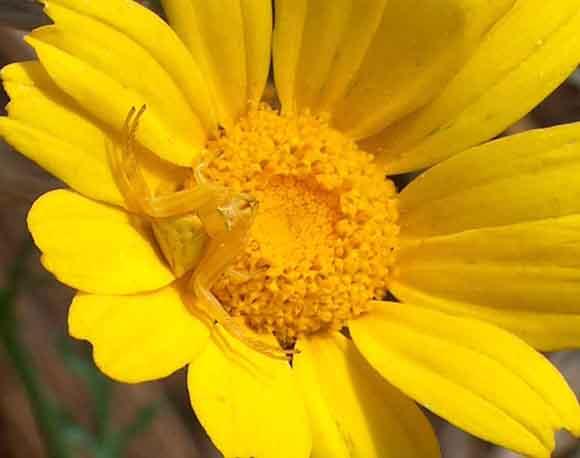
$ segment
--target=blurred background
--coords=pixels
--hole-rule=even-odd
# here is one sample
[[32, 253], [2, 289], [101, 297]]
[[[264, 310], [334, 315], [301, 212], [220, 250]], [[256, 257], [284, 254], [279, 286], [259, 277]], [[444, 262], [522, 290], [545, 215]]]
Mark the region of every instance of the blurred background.
[[[62, 186], [58, 181], [12, 150], [0, 140], [0, 458], [65, 458], [76, 457], [99, 458], [127, 457], [132, 458], [208, 458], [221, 456], [212, 446], [189, 406], [184, 370], [162, 381], [135, 385], [118, 384], [106, 378], [93, 365], [88, 344], [75, 341], [66, 335], [66, 315], [73, 291], [60, 284], [40, 267], [38, 251], [32, 245], [25, 223], [26, 214], [34, 199], [44, 192]], [[0, 0], [0, 67], [12, 62], [29, 59], [34, 56], [21, 39], [26, 31], [47, 22], [34, 0]], [[506, 134], [580, 120], [580, 70], [528, 116], [509, 129]], [[518, 456], [469, 436], [434, 416], [430, 416], [440, 438], [445, 458], [506, 458]], [[580, 352], [561, 352], [549, 356], [564, 374], [576, 392], [580, 394]], [[559, 437], [555, 457], [580, 458], [580, 443], [563, 433]], [[0, 87], [0, 115], [8, 100]], [[158, 1], [140, 1], [160, 13]]]

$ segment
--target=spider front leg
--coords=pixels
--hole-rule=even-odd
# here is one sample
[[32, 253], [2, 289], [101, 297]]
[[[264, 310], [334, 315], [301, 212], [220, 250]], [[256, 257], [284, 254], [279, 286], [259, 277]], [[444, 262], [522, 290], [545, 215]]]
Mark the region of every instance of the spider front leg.
[[254, 336], [241, 324], [228, 314], [219, 301], [212, 292], [211, 288], [221, 275], [234, 261], [244, 248], [248, 231], [253, 220], [257, 203], [253, 198], [241, 195], [234, 197], [233, 201], [227, 205], [228, 210], [232, 215], [232, 226], [225, 225], [225, 230], [220, 233], [215, 234], [209, 243], [205, 254], [191, 278], [191, 286], [197, 298], [205, 308], [212, 318], [222, 325], [224, 329], [250, 348], [273, 358], [287, 360], [296, 351], [292, 350], [285, 350], [277, 346], [267, 344]]
[[228, 195], [223, 189], [206, 182], [191, 189], [156, 196], [150, 189], [146, 181], [139, 162], [135, 137], [139, 122], [145, 111], [144, 105], [139, 111], [132, 108], [126, 119], [120, 136], [117, 142], [109, 147], [109, 157], [112, 173], [129, 211], [138, 215], [150, 223], [156, 240], [166, 260], [177, 278], [195, 269], [201, 258], [208, 236], [208, 228], [204, 227], [197, 215], [197, 211], [215, 207]]
[[157, 196], [153, 195], [144, 177], [136, 152], [136, 144], [135, 135], [142, 117], [145, 113], [147, 107], [143, 106], [138, 111], [133, 107], [128, 114], [126, 119], [118, 142], [109, 148], [109, 158], [113, 176], [125, 200], [129, 210], [135, 213], [152, 218], [165, 218], [194, 213], [200, 208], [217, 205], [217, 201], [224, 198], [225, 192], [223, 188], [213, 185], [205, 180], [193, 188]]
[[109, 160], [113, 177], [122, 195], [129, 210], [136, 213], [144, 213], [144, 203], [148, 201], [151, 197], [151, 193], [139, 166], [135, 150], [135, 135], [141, 118], [147, 107], [143, 105], [138, 112], [133, 106], [126, 117], [118, 141], [110, 144], [108, 148]]

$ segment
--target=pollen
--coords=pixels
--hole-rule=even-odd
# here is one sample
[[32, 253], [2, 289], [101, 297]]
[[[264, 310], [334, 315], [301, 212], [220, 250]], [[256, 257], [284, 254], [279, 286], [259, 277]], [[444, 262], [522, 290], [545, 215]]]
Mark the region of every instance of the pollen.
[[330, 126], [326, 118], [305, 113], [298, 115], [282, 115], [265, 105], [251, 110], [230, 130], [208, 144], [209, 158], [205, 173], [206, 177], [235, 191], [251, 194], [259, 203], [257, 214], [251, 229], [245, 250], [234, 264], [214, 285], [213, 292], [231, 316], [242, 316], [248, 326], [258, 332], [272, 332], [282, 342], [289, 342], [303, 335], [339, 329], [348, 321], [368, 311], [371, 300], [383, 298], [387, 290], [398, 235], [396, 189], [373, 161], [373, 156], [359, 149], [355, 143]]

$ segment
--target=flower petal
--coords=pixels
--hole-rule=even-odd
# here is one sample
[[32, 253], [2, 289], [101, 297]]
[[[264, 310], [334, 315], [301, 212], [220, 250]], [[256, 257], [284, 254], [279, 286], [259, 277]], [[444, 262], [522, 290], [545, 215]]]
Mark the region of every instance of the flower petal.
[[187, 49], [173, 30], [159, 17], [146, 8], [134, 2], [125, 0], [105, 0], [96, 2], [92, 0], [49, 0], [52, 4], [56, 4], [91, 18], [114, 30], [121, 32], [129, 39], [140, 46], [152, 56], [167, 72], [184, 94], [192, 109], [197, 115], [208, 132], [213, 132], [217, 125], [214, 107], [214, 102], [211, 97], [201, 69], [194, 63]]
[[131, 107], [147, 105], [148, 109], [136, 134], [139, 141], [161, 157], [179, 165], [189, 166], [206, 139], [200, 120], [186, 100], [187, 95], [180, 87], [180, 75], [172, 76], [162, 65], [163, 61], [155, 52], [161, 50], [149, 48], [149, 42], [136, 32], [134, 27], [127, 29], [116, 28], [120, 24], [110, 15], [129, 16], [136, 22], [140, 20], [160, 34], [159, 39], [167, 45], [166, 53], [170, 56], [187, 58], [185, 68], [192, 70], [191, 79], [195, 80], [195, 68], [188, 54], [168, 27], [157, 22], [161, 20], [144, 8], [127, 1], [109, 0], [102, 2], [79, 2], [94, 4], [89, 8], [81, 8], [78, 1], [71, 5], [68, 0], [47, 3], [46, 10], [57, 24], [34, 30], [27, 40], [35, 49], [41, 62], [57, 85], [99, 120], [116, 130], [120, 130]]
[[376, 309], [368, 315], [351, 322], [350, 327], [356, 345], [372, 365], [388, 380], [404, 392], [447, 420], [473, 434], [524, 454], [536, 457], [548, 457], [554, 445], [552, 430], [563, 427], [580, 434], [580, 409], [574, 395], [558, 372], [545, 358], [514, 336], [498, 328], [475, 320], [447, 315], [443, 313], [407, 304], [395, 303], [376, 303]]
[[453, 234], [424, 238], [403, 242], [397, 258], [396, 280], [433, 295], [455, 301], [502, 308], [559, 313], [580, 313], [580, 219], [580, 214], [504, 226], [465, 231]]
[[507, 14], [491, 28], [464, 66], [432, 102], [422, 109], [363, 143], [362, 147], [377, 154], [389, 173], [397, 173], [424, 168], [469, 147], [493, 137], [526, 114], [559, 85], [576, 67], [580, 59], [580, 7], [577, 0], [564, 0], [548, 4], [543, 0], [518, 0]]
[[145, 230], [124, 211], [98, 203], [67, 190], [57, 190], [45, 194], [38, 199], [31, 209], [28, 218], [28, 225], [36, 244], [43, 253], [42, 264], [62, 282], [76, 289], [97, 294], [129, 294], [154, 290], [169, 284], [174, 278], [172, 273], [155, 249], [150, 234]]
[[580, 123], [567, 125], [515, 135], [468, 150], [427, 171], [403, 190], [400, 197], [402, 237], [407, 238], [440, 235], [472, 229], [517, 223], [580, 213], [580, 183], [577, 178], [580, 172]]
[[291, 370], [286, 362], [270, 358], [250, 349], [226, 333], [215, 335], [202, 354], [190, 365], [188, 377], [189, 391], [192, 405], [202, 424], [216, 445], [226, 458], [306, 458], [310, 456], [311, 442], [310, 430], [306, 413]]
[[170, 23], [188, 47], [195, 61], [211, 86], [221, 124], [229, 128], [241, 113], [247, 109], [248, 101], [259, 101], [266, 83], [270, 62], [272, 19], [271, 0], [162, 0]]
[[[275, 23], [273, 37], [273, 62], [276, 91], [284, 112], [296, 112], [308, 105], [314, 107], [313, 101], [306, 103], [298, 101], [299, 96], [307, 101], [321, 90], [330, 68], [334, 48], [338, 46], [345, 22], [348, 18], [348, 10], [351, 0], [338, 0], [332, 3], [322, 2], [309, 2], [309, 0], [275, 0]], [[371, 20], [381, 16], [385, 0], [365, 2], [372, 13], [359, 19], [366, 27], [360, 27], [361, 32], [368, 31], [365, 35], [360, 36], [361, 45], [355, 42], [351, 49], [344, 47], [344, 52], [354, 62], [357, 57], [362, 58], [374, 33]], [[299, 70], [302, 60], [308, 60], [312, 66], [306, 75], [302, 75]], [[318, 20], [319, 25], [317, 39], [311, 39], [312, 28]], [[311, 50], [318, 50], [318, 60], [307, 59]], [[304, 87], [299, 95], [298, 85]], [[310, 27], [306, 29], [307, 20]], [[308, 80], [311, 86], [306, 86]]]
[[491, 320], [529, 340], [533, 345], [543, 349], [561, 348], [580, 342], [580, 334], [570, 327], [580, 319], [580, 243], [577, 236], [580, 226], [580, 184], [577, 178], [580, 171], [580, 123], [566, 126], [526, 133], [474, 148], [444, 162], [426, 172], [402, 192], [400, 202], [401, 246], [397, 256], [397, 268], [392, 289], [399, 297], [440, 308]]
[[104, 373], [117, 380], [128, 383], [134, 383], [152, 380], [167, 376], [194, 360], [207, 344], [209, 336], [209, 328], [192, 315], [184, 303], [176, 286], [172, 285], [151, 293], [123, 296], [94, 295], [78, 293], [74, 299], [69, 314], [69, 332], [73, 337], [90, 341], [93, 345], [95, 362]]
[[12, 99], [7, 108], [10, 118], [0, 117], [0, 135], [9, 143], [32, 160], [76, 190], [95, 199], [120, 205], [123, 201], [111, 174], [106, 157], [106, 146], [109, 138], [98, 126], [71, 108], [70, 99], [58, 90], [37, 61], [9, 65], [2, 69], [3, 85]]
[[[57, 4], [47, 3], [44, 10], [55, 23], [51, 26], [40, 28], [34, 31], [33, 36], [62, 50], [86, 62], [128, 87], [144, 95], [150, 108], [163, 114], [171, 124], [175, 125], [186, 135], [200, 123], [194, 114], [184, 94], [173, 78], [143, 46], [132, 40], [129, 36], [94, 18]], [[148, 78], [143, 78], [144, 73]]]
[[[107, 150], [112, 140], [110, 133], [56, 86], [37, 60], [12, 64], [4, 67], [1, 72], [5, 87], [11, 98], [8, 108], [9, 118], [0, 118], [0, 135], [21, 152], [77, 191], [93, 199], [124, 206], [124, 201], [117, 188], [108, 165]], [[140, 150], [138, 154], [147, 180], [152, 189], [182, 182], [184, 170], [160, 159], [145, 150]]]
[[518, 336], [535, 348], [544, 351], [550, 351], [576, 348], [580, 347], [580, 313], [576, 314], [539, 311], [526, 309], [496, 308], [493, 304], [484, 306], [466, 302], [453, 301], [444, 297], [428, 294], [414, 287], [394, 281], [389, 286], [390, 291], [399, 299], [403, 301], [427, 307], [434, 308], [453, 315], [469, 317], [494, 324]]
[[324, 2], [277, 0], [276, 5], [276, 25], [274, 33], [274, 62], [276, 83], [284, 110], [291, 111], [307, 107], [332, 113], [335, 125], [355, 138], [361, 138], [378, 132], [387, 125], [422, 106], [442, 88], [443, 84], [459, 67], [485, 31], [509, 6], [513, 0], [490, 2], [478, 0], [415, 1], [401, 0], [380, 0]]
[[429, 422], [416, 404], [381, 378], [376, 373], [361, 356], [351, 342], [338, 334], [331, 336], [313, 337], [300, 344], [301, 353], [295, 356], [293, 367], [300, 383], [310, 416], [313, 430], [313, 446], [312, 457], [355, 458], [389, 458], [414, 457], [419, 458], [439, 457], [440, 453], [436, 438]]

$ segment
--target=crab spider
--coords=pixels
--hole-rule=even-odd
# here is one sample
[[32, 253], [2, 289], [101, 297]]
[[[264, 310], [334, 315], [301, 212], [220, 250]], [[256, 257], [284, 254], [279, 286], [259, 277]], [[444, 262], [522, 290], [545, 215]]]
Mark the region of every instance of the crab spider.
[[[249, 347], [272, 358], [287, 359], [297, 351], [284, 349], [266, 343], [253, 336], [246, 328], [231, 317], [211, 291], [213, 285], [243, 251], [259, 203], [252, 196], [242, 193], [233, 193], [226, 188], [210, 183], [203, 175], [202, 170], [205, 164], [201, 163], [194, 170], [195, 187], [161, 195], [153, 195], [145, 179], [135, 152], [135, 137], [140, 121], [146, 110], [145, 104], [138, 111], [133, 107], [127, 116], [118, 142], [109, 148], [109, 159], [114, 178], [127, 205], [129, 211], [150, 222], [155, 237], [166, 260], [177, 278], [190, 273], [189, 288], [195, 294], [197, 307], [201, 306], [210, 317], [236, 338]], [[208, 238], [201, 256], [191, 245], [199, 235], [199, 225], [200, 221]], [[188, 250], [188, 241], [192, 249]]]

